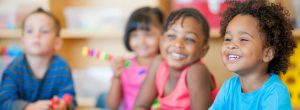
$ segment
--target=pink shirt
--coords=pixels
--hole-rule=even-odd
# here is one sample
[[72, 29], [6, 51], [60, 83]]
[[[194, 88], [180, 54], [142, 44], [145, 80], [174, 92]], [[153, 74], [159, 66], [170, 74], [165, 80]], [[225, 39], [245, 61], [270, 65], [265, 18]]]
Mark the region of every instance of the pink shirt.
[[137, 64], [136, 58], [132, 58], [131, 60], [130, 58], [131, 63], [130, 66], [124, 69], [122, 74], [121, 75], [122, 90], [123, 96], [123, 109], [126, 110], [132, 110], [133, 105], [138, 94], [139, 90], [146, 75], [148, 70], [148, 67], [146, 66], [141, 66]]
[[[191, 109], [190, 104], [190, 96], [186, 81], [186, 78], [189, 67], [184, 68], [184, 69], [182, 72], [175, 88], [169, 95], [165, 96], [163, 96], [164, 91], [164, 87], [168, 78], [169, 72], [168, 66], [166, 62], [162, 62], [159, 67], [158, 72], [157, 71], [155, 82], [156, 80], [156, 87], [158, 91], [158, 99], [160, 106], [159, 104], [160, 109], [165, 110], [189, 110]], [[216, 89], [212, 91], [212, 99], [214, 100], [215, 97], [217, 93], [218, 89], [216, 87]]]

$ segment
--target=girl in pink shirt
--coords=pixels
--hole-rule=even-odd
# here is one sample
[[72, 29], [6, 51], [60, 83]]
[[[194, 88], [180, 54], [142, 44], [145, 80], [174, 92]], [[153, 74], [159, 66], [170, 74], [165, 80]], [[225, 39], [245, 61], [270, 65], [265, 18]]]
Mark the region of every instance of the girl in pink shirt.
[[215, 83], [212, 75], [207, 68], [201, 61], [209, 49], [208, 41], [209, 37], [209, 27], [206, 20], [197, 10], [189, 8], [185, 8], [171, 13], [167, 20], [167, 21], [163, 28], [163, 34], [160, 40], [160, 51], [163, 59], [156, 59], [151, 65], [147, 76], [136, 100], [134, 110], [149, 109], [153, 101], [157, 96], [159, 104], [159, 109], [164, 110], [207, 110], [212, 103], [217, 91]]
[[[110, 109], [115, 110], [120, 106], [120, 102], [123, 102], [122, 110], [132, 110], [133, 105], [138, 92], [148, 70], [148, 67], [150, 64], [159, 53], [159, 41], [160, 33], [163, 21], [163, 15], [161, 11], [157, 8], [144, 7], [138, 9], [133, 12], [128, 21], [126, 27], [125, 33], [124, 40], [125, 45], [128, 51], [132, 51], [135, 53], [135, 57], [129, 59], [121, 58], [117, 58], [113, 61], [111, 66], [113, 70], [114, 74], [112, 81], [112, 84], [109, 91], [107, 98], [107, 104]], [[129, 67], [124, 67], [123, 65], [126, 60], [130, 60], [131, 63]]]

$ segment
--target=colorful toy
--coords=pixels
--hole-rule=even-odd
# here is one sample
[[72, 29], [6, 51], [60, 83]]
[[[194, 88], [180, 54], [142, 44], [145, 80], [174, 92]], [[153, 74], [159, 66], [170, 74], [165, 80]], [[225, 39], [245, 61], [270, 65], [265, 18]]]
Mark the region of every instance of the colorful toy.
[[22, 54], [22, 50], [18, 47], [20, 46], [15, 45], [11, 45], [8, 47], [4, 46], [0, 46], [0, 56], [5, 56], [14, 57]]
[[159, 109], [159, 104], [158, 99], [155, 99], [152, 104], [151, 108], [154, 110]]
[[51, 108], [53, 108], [58, 105], [56, 104], [59, 104], [59, 102], [61, 99], [68, 105], [70, 105], [72, 103], [73, 99], [73, 97], [69, 94], [64, 94], [62, 98], [60, 97], [53, 97], [51, 100], [51, 106], [50, 104]]
[[[95, 58], [101, 61], [112, 61], [115, 57], [115, 56], [106, 52], [101, 52], [98, 50], [86, 47], [85, 46], [82, 50], [82, 54], [83, 56], [87, 56]], [[125, 61], [124, 65], [125, 67], [129, 67], [131, 62], [128, 60], [126, 61]]]
[[1, 79], [1, 74], [5, 69], [10, 62], [17, 56], [22, 55], [22, 52], [18, 45], [12, 44], [13, 45], [5, 46], [0, 45], [0, 77]]
[[284, 75], [280, 74], [281, 80], [285, 83], [289, 90], [291, 96], [291, 100], [293, 107], [300, 107], [300, 43], [299, 41], [297, 48], [296, 48], [294, 53], [290, 58], [290, 65], [286, 74]]

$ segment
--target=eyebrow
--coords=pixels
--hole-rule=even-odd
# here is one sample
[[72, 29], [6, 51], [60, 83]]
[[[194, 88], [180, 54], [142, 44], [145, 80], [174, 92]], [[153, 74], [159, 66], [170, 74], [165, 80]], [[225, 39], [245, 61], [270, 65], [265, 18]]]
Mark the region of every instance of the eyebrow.
[[194, 32], [189, 31], [185, 33], [189, 34], [193, 34], [197, 36], [200, 36], [198, 34]]
[[[253, 37], [253, 36], [247, 32], [241, 31], [239, 31], [238, 34], [246, 34], [250, 36], [252, 39]], [[233, 34], [229, 31], [226, 31], [225, 34], [227, 34], [231, 35]]]
[[250, 33], [242, 31], [237, 32], [240, 34], [246, 34], [250, 36], [252, 39], [253, 37]]

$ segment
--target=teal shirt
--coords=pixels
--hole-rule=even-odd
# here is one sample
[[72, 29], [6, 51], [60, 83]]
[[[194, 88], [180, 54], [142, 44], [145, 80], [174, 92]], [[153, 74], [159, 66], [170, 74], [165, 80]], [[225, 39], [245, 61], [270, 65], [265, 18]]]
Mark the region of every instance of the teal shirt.
[[225, 82], [224, 83], [219, 91], [213, 104], [209, 109], [210, 110], [291, 110], [292, 108], [291, 104], [290, 97], [287, 87], [283, 84], [277, 75], [273, 73], [271, 73], [269, 78], [258, 90], [248, 93], [243, 93], [242, 90], [240, 81], [239, 76], [236, 76], [231, 78]]

